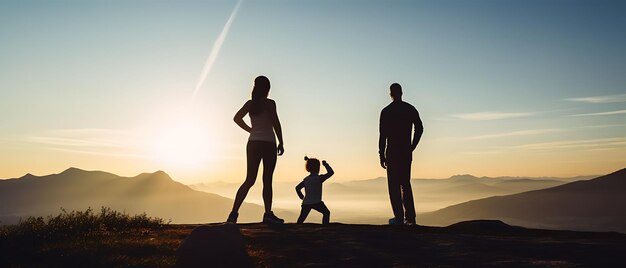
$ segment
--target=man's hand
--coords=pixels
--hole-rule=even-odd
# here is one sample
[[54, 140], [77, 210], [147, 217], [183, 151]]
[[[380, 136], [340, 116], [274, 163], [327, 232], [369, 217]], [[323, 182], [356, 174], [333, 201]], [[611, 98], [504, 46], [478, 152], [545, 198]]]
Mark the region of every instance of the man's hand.
[[279, 156], [283, 155], [284, 151], [284, 148], [282, 143], [279, 143], [277, 147], [277, 155]]
[[387, 169], [385, 168], [387, 167], [386, 160], [385, 156], [381, 155], [380, 158], [380, 164], [383, 169]]

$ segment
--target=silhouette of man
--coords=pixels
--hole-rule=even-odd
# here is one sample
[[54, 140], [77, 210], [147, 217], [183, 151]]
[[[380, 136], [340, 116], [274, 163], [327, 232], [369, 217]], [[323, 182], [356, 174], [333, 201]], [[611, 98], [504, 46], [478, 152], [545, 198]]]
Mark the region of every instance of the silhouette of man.
[[[418, 145], [423, 132], [423, 126], [417, 110], [409, 103], [402, 101], [402, 89], [399, 83], [393, 83], [390, 87], [390, 95], [393, 101], [383, 109], [380, 116], [379, 131], [379, 149], [380, 163], [382, 167], [387, 170], [389, 195], [394, 215], [394, 219], [389, 223], [396, 224], [401, 224], [414, 225], [416, 216], [413, 195], [410, 181], [411, 171], [412, 153]], [[414, 126], [415, 129], [412, 140], [411, 136]]]

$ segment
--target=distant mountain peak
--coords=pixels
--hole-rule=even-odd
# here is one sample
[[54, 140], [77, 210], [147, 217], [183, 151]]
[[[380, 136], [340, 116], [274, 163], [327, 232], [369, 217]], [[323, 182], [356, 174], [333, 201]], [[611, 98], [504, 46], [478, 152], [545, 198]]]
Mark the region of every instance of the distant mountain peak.
[[161, 170], [159, 170], [153, 173], [142, 173], [136, 176], [135, 178], [138, 178], [144, 180], [152, 180], [169, 181], [173, 181], [173, 179], [165, 172]]
[[28, 173], [19, 178], [20, 179], [25, 179], [38, 177], [30, 173]]
[[478, 179], [478, 177], [468, 174], [458, 174], [460, 175], [455, 175], [450, 177], [450, 179]]
[[78, 168], [72, 167], [69, 168], [60, 173], [61, 174], [75, 173], [80, 172], [85, 172], [87, 171]]
[[152, 174], [152, 176], [160, 179], [164, 179], [173, 181], [173, 180], [170, 175], [163, 171], [162, 170], [158, 170]]
[[170, 175], [165, 172], [161, 170], [159, 170], [155, 172], [152, 174], [162, 176], [166, 176], [170, 177], [168, 176]]

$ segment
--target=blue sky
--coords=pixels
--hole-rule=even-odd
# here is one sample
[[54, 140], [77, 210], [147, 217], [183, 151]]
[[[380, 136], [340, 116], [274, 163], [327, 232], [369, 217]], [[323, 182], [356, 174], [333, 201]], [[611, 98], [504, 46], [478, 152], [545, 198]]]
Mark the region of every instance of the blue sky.
[[[282, 180], [298, 180], [303, 173], [301, 159], [305, 153], [335, 162], [338, 179], [362, 179], [385, 175], [377, 163], [377, 123], [380, 110], [389, 102], [387, 88], [393, 81], [403, 84], [405, 99], [419, 109], [426, 129], [414, 163], [413, 177], [445, 177], [459, 173], [482, 175], [554, 175], [603, 174], [625, 166], [626, 160], [626, 99], [626, 67], [625, 2], [614, 1], [243, 1], [212, 69], [196, 98], [192, 100], [193, 88], [211, 49], [237, 1], [4, 1], [0, 3], [0, 140], [0, 177], [14, 177], [29, 172], [47, 174], [72, 166], [110, 171], [126, 175], [162, 169], [183, 181], [238, 180], [243, 177], [245, 133], [232, 122], [232, 116], [248, 97], [254, 77], [264, 73], [272, 82], [271, 97], [276, 100], [285, 131], [286, 155], [280, 159], [276, 176]], [[176, 140], [194, 140], [184, 135], [197, 137], [210, 154], [192, 166], [173, 160], [180, 151], [159, 148], [163, 156], [155, 156], [152, 142], [171, 143], [163, 148], [182, 147]], [[178, 122], [194, 125], [187, 131], [204, 134], [205, 140], [192, 134], [174, 133], [172, 138], [153, 138], [179, 127]]]

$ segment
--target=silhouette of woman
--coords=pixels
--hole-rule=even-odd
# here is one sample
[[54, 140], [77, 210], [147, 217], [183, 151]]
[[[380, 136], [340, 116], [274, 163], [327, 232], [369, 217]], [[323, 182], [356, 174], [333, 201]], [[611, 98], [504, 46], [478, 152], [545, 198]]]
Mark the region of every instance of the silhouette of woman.
[[[237, 192], [232, 211], [228, 217], [227, 222], [236, 223], [239, 209], [248, 193], [249, 189], [254, 185], [258, 172], [261, 160], [263, 161], [263, 196], [265, 211], [263, 218], [263, 223], [281, 224], [285, 221], [275, 216], [271, 209], [273, 192], [272, 185], [273, 173], [276, 165], [277, 155], [284, 154], [282, 131], [280, 122], [277, 113], [275, 101], [268, 98], [270, 87], [270, 82], [268, 78], [264, 76], [258, 76], [254, 81], [251, 97], [236, 114], [234, 117], [234, 122], [244, 130], [250, 133], [246, 149], [247, 159], [247, 172], [246, 179], [240, 187]], [[251, 126], [247, 125], [243, 118], [247, 113], [250, 116]], [[276, 145], [275, 135], [278, 139], [278, 145]]]

